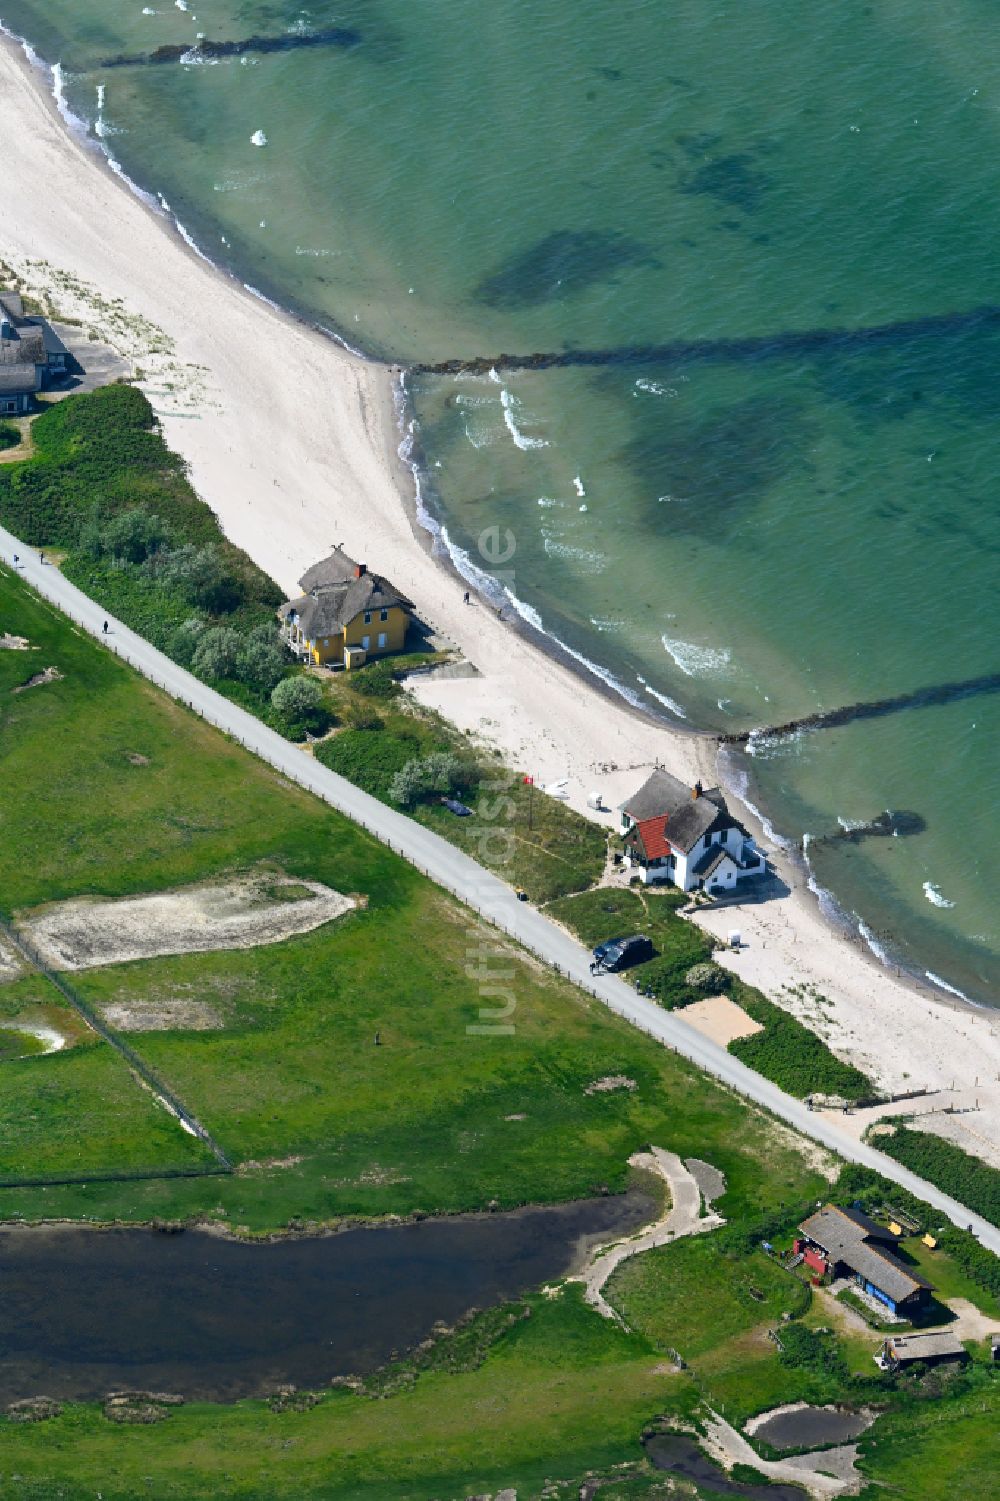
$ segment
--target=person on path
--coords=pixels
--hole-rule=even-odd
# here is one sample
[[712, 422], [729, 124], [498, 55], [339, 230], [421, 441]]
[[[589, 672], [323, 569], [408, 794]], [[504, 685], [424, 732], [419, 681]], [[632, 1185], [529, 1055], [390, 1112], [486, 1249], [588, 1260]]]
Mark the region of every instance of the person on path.
[[470, 593], [468, 590], [464, 592], [463, 601], [465, 605], [470, 605]]
[[45, 558], [44, 551], [40, 551], [39, 556], [40, 563], [44, 564]]
[[103, 623], [103, 633], [106, 637], [109, 631], [109, 624], [106, 619]]

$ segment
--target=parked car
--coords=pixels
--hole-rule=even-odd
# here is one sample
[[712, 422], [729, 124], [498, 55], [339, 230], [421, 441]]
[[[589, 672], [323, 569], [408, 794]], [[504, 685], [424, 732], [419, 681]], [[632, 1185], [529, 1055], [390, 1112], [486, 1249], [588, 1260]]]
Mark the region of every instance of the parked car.
[[453, 814], [460, 817], [472, 816], [472, 809], [455, 799], [444, 797], [441, 800], [442, 804]]
[[593, 952], [592, 970], [604, 972], [617, 972], [651, 959], [654, 955], [653, 943], [647, 936], [635, 935], [628, 937], [621, 937], [606, 941], [596, 946]]

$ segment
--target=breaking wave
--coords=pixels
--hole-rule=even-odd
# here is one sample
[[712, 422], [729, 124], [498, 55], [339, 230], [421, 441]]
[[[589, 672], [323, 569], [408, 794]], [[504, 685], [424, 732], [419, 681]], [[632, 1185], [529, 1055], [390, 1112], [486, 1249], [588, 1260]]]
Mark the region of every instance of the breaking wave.
[[930, 903], [939, 908], [949, 909], [954, 907], [955, 903], [944, 896], [939, 887], [929, 881], [925, 881], [922, 886], [925, 897]]
[[505, 424], [516, 446], [522, 450], [531, 450], [549, 446], [547, 440], [530, 436], [522, 432], [518, 426], [517, 417], [523, 403], [506, 388], [502, 386], [500, 396]]
[[929, 970], [925, 970], [925, 976], [936, 986], [942, 990], [971, 1005], [977, 1005], [972, 1000], [959, 989]]
[[732, 658], [728, 649], [707, 647], [662, 635], [661, 640], [664, 648], [678, 667], [685, 675], [693, 677], [702, 674], [722, 673], [729, 665]]

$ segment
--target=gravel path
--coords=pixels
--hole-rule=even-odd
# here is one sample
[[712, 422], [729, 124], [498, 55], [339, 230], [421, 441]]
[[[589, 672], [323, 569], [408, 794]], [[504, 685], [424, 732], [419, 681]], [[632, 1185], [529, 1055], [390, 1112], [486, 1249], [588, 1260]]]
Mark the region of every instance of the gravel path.
[[[679, 1014], [666, 1012], [614, 975], [590, 976], [590, 955], [577, 941], [528, 904], [517, 901], [515, 891], [430, 830], [380, 802], [312, 759], [250, 714], [219, 695], [112, 617], [4, 528], [0, 527], [0, 555], [7, 564], [19, 553], [19, 572], [33, 588], [158, 686], [234, 738], [286, 776], [351, 818], [481, 915], [624, 1018], [821, 1145], [847, 1159], [867, 1165], [928, 1202], [956, 1224], [970, 1227], [982, 1243], [1000, 1255], [1000, 1230], [871, 1146], [851, 1139], [832, 1122], [825, 1120], [686, 1025]], [[483, 1007], [480, 1027], [501, 1034], [516, 1026], [516, 1016], [500, 1016], [495, 1008]], [[111, 634], [105, 639], [102, 628], [107, 618]]]
[[625, 1260], [635, 1255], [672, 1242], [683, 1237], [712, 1230], [725, 1223], [722, 1217], [711, 1211], [703, 1217], [701, 1192], [694, 1176], [676, 1154], [653, 1146], [649, 1152], [635, 1153], [629, 1160], [630, 1165], [659, 1173], [668, 1184], [671, 1205], [664, 1217], [644, 1232], [599, 1252], [584, 1275], [585, 1297], [602, 1315], [619, 1323], [623, 1322], [620, 1316], [603, 1297], [603, 1289], [614, 1270]]

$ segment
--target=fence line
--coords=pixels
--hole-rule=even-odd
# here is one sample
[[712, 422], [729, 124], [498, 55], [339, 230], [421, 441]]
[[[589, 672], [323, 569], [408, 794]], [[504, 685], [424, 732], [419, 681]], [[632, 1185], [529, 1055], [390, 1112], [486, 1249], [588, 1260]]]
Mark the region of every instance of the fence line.
[[14, 946], [61, 994], [88, 1026], [121, 1055], [129, 1066], [178, 1120], [210, 1149], [223, 1172], [233, 1172], [232, 1164], [221, 1147], [169, 1087], [164, 1084], [146, 1061], [107, 1024], [99, 1014], [62, 975], [51, 969], [39, 952], [10, 922], [0, 917], [0, 928]]

